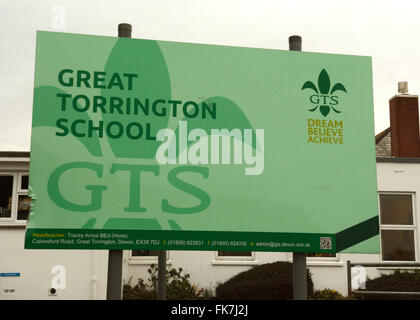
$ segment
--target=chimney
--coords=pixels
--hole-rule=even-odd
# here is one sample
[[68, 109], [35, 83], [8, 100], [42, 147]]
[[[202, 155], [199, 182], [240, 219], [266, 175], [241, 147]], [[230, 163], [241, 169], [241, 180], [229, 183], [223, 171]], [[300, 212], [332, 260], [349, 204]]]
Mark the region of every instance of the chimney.
[[418, 96], [408, 94], [408, 86], [407, 82], [398, 82], [398, 94], [394, 95], [389, 101], [390, 111], [391, 139], [391, 153], [393, 157], [420, 158], [420, 147], [419, 124]]

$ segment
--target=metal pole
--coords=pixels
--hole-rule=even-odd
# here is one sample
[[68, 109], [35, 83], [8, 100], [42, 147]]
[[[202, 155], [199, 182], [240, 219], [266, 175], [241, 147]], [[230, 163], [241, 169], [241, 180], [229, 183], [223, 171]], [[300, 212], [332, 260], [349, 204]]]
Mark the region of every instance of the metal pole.
[[[158, 253], [158, 274], [157, 293], [157, 300], [166, 300], [166, 250], [159, 250]], [[131, 25], [130, 28], [129, 32], [130, 36], [128, 37], [131, 37]], [[119, 29], [120, 31], [120, 26], [122, 26], [122, 24], [120, 24]]]
[[388, 262], [384, 262], [386, 263], [351, 263], [349, 264], [353, 267], [354, 266], [373, 267], [409, 267], [416, 268], [420, 267], [420, 263], [413, 262], [403, 263], [395, 262], [397, 263]]
[[347, 262], [347, 282], [348, 296], [350, 299], [352, 292], [352, 287], [351, 270], [351, 263], [348, 259]]
[[132, 31], [132, 27], [130, 24], [124, 23], [120, 23], [118, 26], [118, 37], [131, 38]]
[[294, 35], [289, 37], [289, 50], [292, 51], [302, 51], [302, 39], [301, 37], [297, 35]]
[[[306, 258], [306, 253], [293, 252], [293, 300], [307, 300], [307, 281]], [[302, 37], [295, 35], [289, 37], [289, 51], [302, 51]]]
[[166, 250], [159, 250], [158, 253], [158, 280], [157, 295], [157, 299], [160, 300], [166, 300]]
[[[108, 270], [107, 281], [108, 279], [107, 288], [107, 300], [122, 300], [123, 293], [122, 280], [123, 250], [109, 250], [108, 265]], [[122, 23], [118, 25], [118, 37], [131, 38], [132, 27], [130, 24]]]
[[122, 268], [123, 250], [110, 250], [109, 253], [108, 265], [107, 288], [107, 300], [122, 300]]
[[306, 253], [293, 252], [293, 300], [307, 300], [307, 281], [306, 258]]

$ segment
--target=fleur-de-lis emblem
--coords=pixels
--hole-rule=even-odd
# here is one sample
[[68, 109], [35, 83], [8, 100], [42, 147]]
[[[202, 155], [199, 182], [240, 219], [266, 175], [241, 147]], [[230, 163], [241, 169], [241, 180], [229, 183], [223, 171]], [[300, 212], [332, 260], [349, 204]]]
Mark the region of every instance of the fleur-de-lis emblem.
[[[138, 41], [119, 38], [112, 48], [103, 69], [105, 73], [110, 74], [118, 70], [128, 70], [132, 73], [140, 75], [136, 87], [129, 91], [122, 91], [118, 88], [97, 88], [93, 95], [99, 95], [109, 102], [113, 95], [122, 99], [137, 97], [147, 97], [169, 101], [172, 97], [171, 79], [164, 55], [157, 41]], [[118, 139], [97, 130], [88, 134], [68, 136], [69, 141], [76, 146], [83, 145], [79, 150], [84, 153], [83, 157], [104, 166], [109, 166], [108, 161], [113, 162], [117, 159], [123, 159], [129, 163], [135, 165], [155, 163], [157, 149], [163, 142], [155, 139], [136, 139], [124, 138]], [[182, 230], [182, 225], [177, 222], [175, 218], [167, 219], [163, 214], [159, 221], [155, 216], [142, 216], [125, 218], [121, 216], [114, 217], [117, 208], [109, 204], [111, 209], [103, 210], [97, 210], [90, 215], [86, 215], [76, 223], [80, 223], [78, 227], [84, 229], [102, 228], [107, 229], [128, 229], [145, 230], [149, 228], [161, 231], [165, 225], [172, 230]], [[179, 121], [188, 121], [188, 128], [204, 130], [210, 139], [212, 129], [223, 129], [232, 130], [236, 128], [246, 129], [251, 128], [255, 131], [246, 115], [234, 101], [226, 97], [217, 95], [203, 98], [203, 102], [209, 105], [213, 103], [223, 107], [218, 110], [218, 118], [211, 120], [199, 117], [191, 119], [185, 116]], [[68, 95], [77, 94], [77, 87], [63, 91], [65, 88], [46, 85], [36, 86], [34, 93], [34, 105], [49, 112], [34, 112], [33, 125], [34, 131], [41, 127], [47, 127], [57, 130], [57, 119], [63, 118], [63, 111], [57, 107], [57, 96], [63, 94]], [[78, 112], [71, 109], [65, 113], [68, 123], [96, 121], [95, 126], [101, 121], [109, 123], [113, 121], [121, 123], [126, 128], [130, 122], [138, 121], [144, 124], [148, 121], [153, 124], [153, 135], [161, 129], [169, 128], [170, 112], [166, 112], [164, 116], [152, 116], [141, 119], [137, 116], [128, 118], [126, 113], [114, 113]], [[196, 142], [191, 140], [184, 146], [177, 147], [177, 139], [172, 137], [171, 145], [175, 145], [177, 157]], [[116, 183], [113, 176], [102, 177], [103, 185], [111, 185]], [[253, 139], [251, 147], [258, 151], [261, 147], [256, 139]], [[81, 160], [81, 154], [72, 154], [65, 158]], [[175, 137], [179, 137], [180, 127], [173, 128], [176, 133]], [[137, 59], [140, 51], [145, 59]], [[136, 210], [141, 213], [139, 206]], [[74, 181], [78, 181], [76, 176]]]
[[346, 89], [342, 83], [336, 83], [331, 87], [330, 77], [325, 69], [322, 69], [318, 77], [318, 87], [311, 81], [306, 81], [300, 90], [308, 89], [312, 89], [316, 93], [310, 97], [310, 101], [317, 106], [313, 108], [308, 110], [312, 112], [316, 111], [319, 107], [321, 114], [325, 117], [330, 113], [331, 109], [337, 113], [341, 113], [341, 111], [337, 110], [336, 107], [338, 103], [338, 96], [332, 95], [337, 91], [342, 91], [347, 93]]

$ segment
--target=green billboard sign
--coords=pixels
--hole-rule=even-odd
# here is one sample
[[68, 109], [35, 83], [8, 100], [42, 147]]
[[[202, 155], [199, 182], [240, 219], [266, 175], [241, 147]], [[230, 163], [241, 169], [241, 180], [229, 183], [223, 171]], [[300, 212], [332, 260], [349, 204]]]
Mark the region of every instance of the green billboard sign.
[[371, 58], [367, 57], [220, 46], [46, 32], [37, 32], [37, 39], [30, 170], [30, 188], [32, 207], [26, 233], [25, 247], [33, 249], [142, 249], [323, 252], [330, 253], [346, 250], [353, 252], [379, 252], [374, 139]]

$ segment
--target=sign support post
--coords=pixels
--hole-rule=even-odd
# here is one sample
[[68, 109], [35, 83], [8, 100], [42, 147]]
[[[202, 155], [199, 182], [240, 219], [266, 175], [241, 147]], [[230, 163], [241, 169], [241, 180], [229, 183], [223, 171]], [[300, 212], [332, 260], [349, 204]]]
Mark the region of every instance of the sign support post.
[[307, 300], [307, 285], [306, 262], [306, 253], [293, 252], [293, 300]]
[[[306, 256], [306, 252], [293, 252], [293, 300], [307, 300], [307, 287]], [[299, 36], [289, 36], [289, 51], [302, 51], [302, 38]]]
[[157, 296], [157, 300], [166, 300], [166, 250], [159, 250], [158, 253], [158, 277]]
[[[158, 277], [157, 300], [166, 300], [166, 250], [158, 250]], [[131, 38], [132, 26], [129, 24], [122, 24], [124, 23], [118, 25], [118, 36], [121, 37]], [[114, 254], [112, 249], [110, 251], [110, 258]], [[121, 257], [121, 264], [122, 266], [122, 254]], [[122, 273], [119, 278], [121, 279]], [[121, 286], [121, 284], [118, 285]]]
[[122, 300], [122, 270], [123, 250], [109, 250], [108, 266], [107, 285], [107, 300]]
[[[107, 289], [107, 300], [122, 300], [122, 276], [123, 254], [123, 250], [109, 250], [108, 262]], [[131, 38], [132, 27], [130, 24], [122, 23], [118, 25], [118, 37]]]

